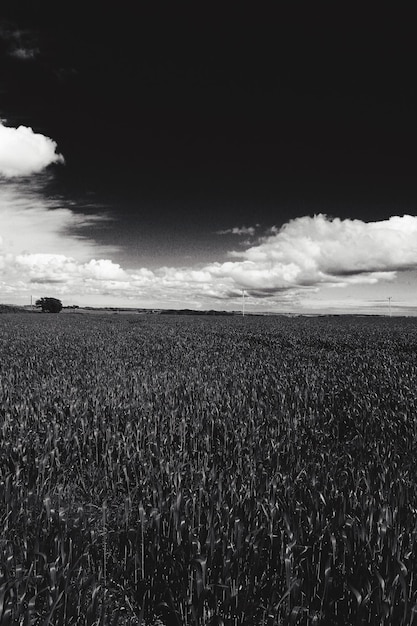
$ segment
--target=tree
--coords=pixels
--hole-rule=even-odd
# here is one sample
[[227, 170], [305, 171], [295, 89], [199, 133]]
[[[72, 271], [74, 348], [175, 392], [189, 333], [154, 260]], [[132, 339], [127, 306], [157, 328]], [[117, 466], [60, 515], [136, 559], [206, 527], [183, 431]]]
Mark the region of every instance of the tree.
[[62, 303], [59, 299], [53, 298], [44, 297], [36, 301], [36, 307], [42, 308], [42, 312], [59, 313], [62, 309]]

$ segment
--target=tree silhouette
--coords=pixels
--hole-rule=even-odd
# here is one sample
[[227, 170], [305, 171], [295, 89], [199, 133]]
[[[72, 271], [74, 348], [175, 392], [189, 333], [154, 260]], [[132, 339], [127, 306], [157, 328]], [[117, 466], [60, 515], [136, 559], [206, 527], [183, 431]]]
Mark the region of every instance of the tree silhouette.
[[36, 307], [42, 308], [42, 312], [59, 313], [62, 309], [62, 303], [59, 299], [47, 297], [44, 297], [36, 301]]

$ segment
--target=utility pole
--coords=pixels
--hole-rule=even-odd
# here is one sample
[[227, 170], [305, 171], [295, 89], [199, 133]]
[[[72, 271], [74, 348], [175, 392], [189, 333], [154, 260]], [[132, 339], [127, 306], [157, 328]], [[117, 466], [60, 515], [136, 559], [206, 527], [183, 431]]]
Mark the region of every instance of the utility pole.
[[391, 307], [391, 303], [392, 297], [388, 297], [389, 305], [389, 314], [390, 318], [392, 316]]
[[245, 314], [245, 290], [242, 290], [242, 316], [246, 315]]

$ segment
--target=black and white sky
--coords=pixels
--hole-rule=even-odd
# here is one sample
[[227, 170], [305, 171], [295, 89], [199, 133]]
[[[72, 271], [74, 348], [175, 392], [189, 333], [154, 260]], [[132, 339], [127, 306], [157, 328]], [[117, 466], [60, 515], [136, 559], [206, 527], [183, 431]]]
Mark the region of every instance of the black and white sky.
[[0, 14], [0, 302], [28, 303], [31, 297], [57, 296], [66, 304], [145, 307], [239, 309], [244, 289], [248, 311], [386, 313], [390, 296], [394, 314], [415, 314], [417, 309], [417, 145], [415, 60], [416, 49], [411, 16], [401, 9], [374, 5], [368, 8], [338, 3], [180, 3], [142, 2], [129, 9], [126, 4], [85, 4], [17, 0], [2, 3]]

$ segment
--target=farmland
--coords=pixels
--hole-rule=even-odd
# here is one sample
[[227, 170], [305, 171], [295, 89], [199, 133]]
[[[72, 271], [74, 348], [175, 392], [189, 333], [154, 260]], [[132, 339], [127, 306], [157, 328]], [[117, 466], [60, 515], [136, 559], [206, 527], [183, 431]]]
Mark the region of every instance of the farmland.
[[235, 317], [228, 318], [159, 316], [5, 314], [0, 317], [0, 624], [127, 624], [182, 624], [190, 626], [312, 624], [417, 624], [417, 321], [411, 319]]

